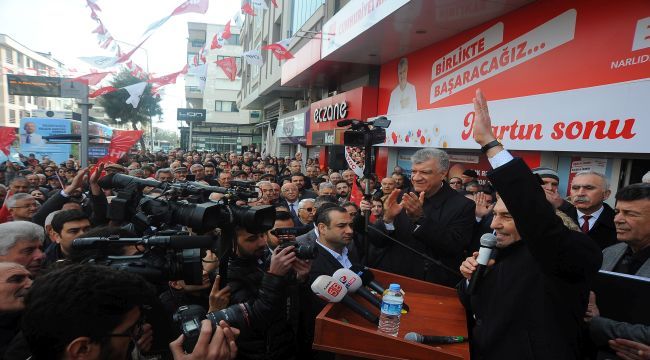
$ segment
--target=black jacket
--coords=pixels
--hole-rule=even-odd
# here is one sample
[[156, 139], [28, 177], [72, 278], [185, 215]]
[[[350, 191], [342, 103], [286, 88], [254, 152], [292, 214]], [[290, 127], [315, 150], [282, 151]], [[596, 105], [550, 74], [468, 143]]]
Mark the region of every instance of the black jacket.
[[473, 359], [523, 360], [530, 359], [580, 359], [581, 335], [580, 329], [588, 298], [588, 282], [598, 271], [602, 258], [599, 249], [586, 235], [566, 228], [546, 198], [535, 177], [521, 159], [515, 159], [488, 174], [513, 218], [522, 240], [498, 251], [495, 264], [489, 268], [476, 292], [471, 296], [466, 293], [466, 280], [461, 281], [458, 286], [460, 299], [475, 320], [470, 330]]
[[[471, 241], [475, 218], [475, 204], [451, 188], [444, 182], [439, 191], [424, 201], [424, 216], [414, 223], [403, 210], [394, 220], [395, 231], [387, 233], [395, 238], [416, 249], [440, 261], [452, 269], [457, 270]], [[425, 263], [423, 259], [391, 241], [380, 237], [369, 237], [376, 247], [390, 247], [376, 265], [379, 269], [405, 276], [429, 281], [453, 287], [460, 279], [460, 275], [455, 275], [431, 263], [425, 270]], [[376, 223], [378, 228], [385, 230], [385, 226], [381, 220]]]
[[243, 331], [237, 341], [238, 349], [238, 359], [290, 359], [294, 356], [296, 344], [294, 332], [292, 328], [292, 320], [287, 317], [296, 313], [286, 307], [292, 305], [289, 295], [289, 277], [280, 277], [267, 273], [265, 264], [258, 264], [257, 259], [243, 259], [232, 255], [228, 263], [228, 284], [231, 289], [230, 305], [241, 303], [247, 303], [250, 309], [249, 315], [251, 326], [250, 331]]
[[[603, 202], [603, 211], [587, 234], [592, 239], [597, 243], [601, 250], [618, 243], [614, 221], [615, 211], [607, 204]], [[566, 214], [578, 224], [579, 224], [577, 210], [574, 205], [566, 201], [565, 201], [558, 209]]]

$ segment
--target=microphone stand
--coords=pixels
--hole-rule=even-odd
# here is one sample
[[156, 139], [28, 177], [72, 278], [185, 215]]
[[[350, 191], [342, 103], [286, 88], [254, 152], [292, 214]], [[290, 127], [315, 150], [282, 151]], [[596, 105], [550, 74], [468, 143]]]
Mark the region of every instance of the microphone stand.
[[[425, 254], [402, 242], [384, 233], [383, 231], [372, 225], [369, 225], [368, 228], [374, 231], [379, 234], [385, 238], [390, 240], [408, 250], [412, 253], [416, 255], [425, 260], [425, 265], [427, 271], [429, 266], [426, 266], [427, 263], [431, 263], [446, 271], [455, 275], [456, 276], [462, 276], [459, 271], [453, 269], [444, 264], [440, 261], [433, 258]], [[366, 238], [367, 242], [368, 240], [367, 236]]]

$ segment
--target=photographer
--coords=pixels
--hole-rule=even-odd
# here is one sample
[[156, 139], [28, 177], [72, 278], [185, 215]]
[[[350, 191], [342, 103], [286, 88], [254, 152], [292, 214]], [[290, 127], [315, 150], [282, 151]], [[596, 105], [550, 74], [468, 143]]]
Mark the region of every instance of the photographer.
[[[140, 277], [129, 273], [101, 266], [83, 265], [72, 265], [51, 272], [36, 281], [26, 297], [26, 309], [22, 325], [22, 331], [32, 353], [31, 359], [126, 359], [134, 341], [139, 346], [143, 345], [144, 320], [142, 311], [153, 299], [154, 289]], [[233, 359], [236, 355], [236, 347], [234, 341], [237, 331], [222, 322], [210, 340], [212, 330], [209, 322], [204, 322], [199, 340], [193, 354], [187, 355], [182, 352], [181, 347], [183, 340], [182, 336], [170, 344], [175, 359]]]
[[298, 311], [290, 293], [291, 279], [294, 275], [298, 281], [306, 281], [310, 268], [310, 263], [297, 258], [293, 246], [273, 250], [268, 267], [265, 255], [268, 244], [266, 231], [251, 233], [245, 227], [237, 226], [234, 231], [233, 253], [228, 261], [228, 284], [231, 289], [231, 304], [246, 303], [250, 309], [251, 329], [238, 340], [239, 359], [290, 359], [295, 357], [296, 335], [293, 324], [297, 324]]

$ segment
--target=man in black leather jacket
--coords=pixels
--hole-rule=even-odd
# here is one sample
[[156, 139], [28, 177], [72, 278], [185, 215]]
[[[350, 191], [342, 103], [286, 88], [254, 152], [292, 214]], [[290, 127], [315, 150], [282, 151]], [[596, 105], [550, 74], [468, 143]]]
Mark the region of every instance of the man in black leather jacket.
[[[267, 232], [251, 233], [244, 228], [235, 228], [236, 241], [234, 251], [228, 262], [227, 282], [231, 289], [230, 304], [246, 303], [249, 309], [250, 331], [243, 332], [237, 341], [238, 349], [238, 359], [291, 359], [296, 357], [296, 331], [298, 310], [296, 301], [297, 297], [297, 282], [303, 282], [307, 279], [311, 263], [297, 258], [292, 246], [282, 249], [276, 248], [271, 252], [267, 247]], [[265, 254], [271, 254], [268, 259]]]

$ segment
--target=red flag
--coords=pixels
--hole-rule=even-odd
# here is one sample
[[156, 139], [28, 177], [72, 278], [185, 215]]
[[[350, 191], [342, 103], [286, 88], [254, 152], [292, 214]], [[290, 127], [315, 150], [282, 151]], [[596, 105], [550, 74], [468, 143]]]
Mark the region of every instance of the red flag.
[[141, 45], [152, 35], [148, 35], [143, 41], [130, 51], [124, 54], [116, 60], [116, 63], [122, 63], [128, 60], [139, 47], [140, 49]]
[[141, 137], [143, 133], [143, 130], [114, 130], [112, 138], [109, 147], [109, 152], [102, 160], [107, 158], [112, 159], [116, 161], [123, 157], [131, 148]]
[[291, 59], [294, 57], [288, 49], [289, 44], [291, 39], [285, 39], [275, 43], [264, 46], [260, 49], [265, 50], [271, 50], [276, 58], [279, 60], [283, 60]]
[[92, 73], [76, 77], [72, 79], [72, 81], [84, 83], [86, 83], [91, 86], [97, 85], [100, 81], [104, 79], [107, 75], [113, 73], [111, 72], [94, 72]]
[[248, 2], [246, 2], [242, 7], [242, 12], [243, 12], [252, 16], [256, 16], [256, 15], [250, 3]]
[[118, 89], [111, 86], [106, 86], [108, 87], [103, 87], [99, 89], [96, 90], [90, 94], [89, 93], [89, 98], [93, 98], [113, 92], [118, 90]]
[[200, 53], [199, 51], [199, 56], [201, 63], [206, 63], [207, 61], [207, 59], [205, 53], [205, 48], [201, 48]]
[[221, 48], [222, 46], [219, 42], [219, 33], [215, 34], [212, 40], [210, 48], [212, 50]]
[[277, 4], [276, 0], [271, 0], [272, 4], [275, 8], [278, 8], [278, 4]]
[[200, 55], [196, 54], [195, 55], [193, 58], [193, 64], [194, 66], [198, 66], [199, 64], [199, 56]]
[[172, 12], [170, 16], [178, 15], [186, 13], [199, 13], [204, 14], [207, 12], [209, 4], [209, 0], [187, 0], [179, 6]]
[[357, 178], [356, 175], [353, 181], [352, 188], [350, 196], [350, 201], [354, 203], [358, 206], [360, 206], [361, 199], [362, 201], [363, 199], [363, 195], [357, 185]]
[[100, 24], [94, 31], [93, 29], [92, 33], [97, 33], [103, 35], [107, 33], [107, 30], [101, 22], [100, 20]]
[[224, 30], [221, 37], [226, 40], [230, 38], [232, 34], [231, 31], [231, 20], [229, 20], [226, 24], [224, 28]]
[[97, 11], [101, 11], [100, 7], [96, 4], [94, 0], [86, 0], [87, 6], [89, 7], [93, 10]]
[[214, 62], [224, 71], [224, 72], [228, 78], [232, 81], [234, 81], [236, 77], [237, 72], [237, 68], [236, 59], [233, 57], [228, 57]]
[[176, 83], [176, 80], [179, 75], [186, 73], [186, 71], [187, 65], [180, 71], [176, 72], [159, 77], [155, 78], [151, 78], [148, 82], [158, 84], [158, 87], [169, 84]]
[[8, 157], [10, 153], [10, 147], [16, 138], [15, 128], [9, 127], [0, 126], [0, 150]]

